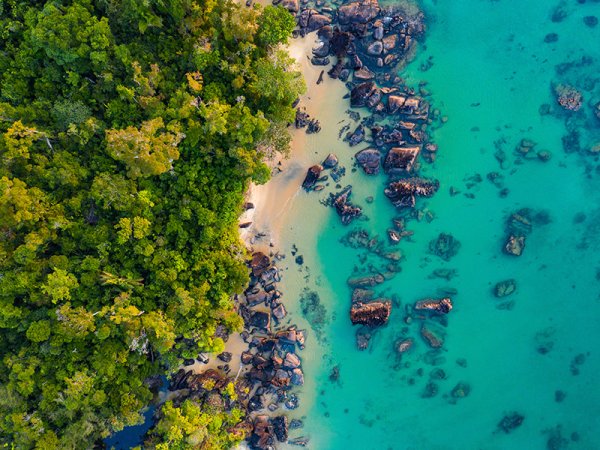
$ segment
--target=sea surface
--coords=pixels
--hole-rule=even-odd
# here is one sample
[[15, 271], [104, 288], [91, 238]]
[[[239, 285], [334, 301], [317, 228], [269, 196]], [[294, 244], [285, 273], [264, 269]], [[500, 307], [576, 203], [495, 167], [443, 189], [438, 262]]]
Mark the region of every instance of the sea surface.
[[[600, 232], [599, 157], [589, 151], [600, 139], [600, 121], [592, 116], [593, 105], [600, 101], [600, 26], [585, 25], [584, 16], [600, 16], [600, 3], [596, 1], [424, 0], [419, 4], [427, 16], [427, 37], [418, 49], [417, 58], [400, 73], [415, 88], [423, 81], [431, 102], [448, 121], [431, 134], [439, 149], [435, 163], [422, 163], [420, 174], [441, 181], [437, 196], [416, 203], [423, 217], [406, 223], [415, 235], [389, 250], [402, 252], [401, 273], [375, 289], [381, 295], [395, 300], [389, 324], [374, 333], [369, 350], [358, 351], [349, 317], [351, 291], [345, 280], [358, 272], [381, 268], [386, 262], [376, 255], [346, 245], [340, 240], [352, 230], [363, 229], [389, 246], [386, 231], [398, 213], [384, 196], [385, 176], [368, 177], [360, 170], [352, 171], [354, 153], [366, 146], [350, 147], [337, 137], [344, 124], [356, 125], [344, 112], [350, 107], [341, 81], [328, 80], [310, 94], [321, 99], [318, 111], [311, 111], [322, 121], [322, 133], [301, 138], [306, 156], [316, 164], [333, 151], [347, 171], [340, 185], [353, 185], [352, 201], [363, 207], [367, 219], [343, 226], [333, 209], [319, 204], [336, 186], [332, 181], [324, 191], [307, 193], [299, 189], [286, 207], [286, 224], [282, 227], [279, 248], [287, 256], [279, 265], [285, 270], [281, 288], [294, 320], [310, 330], [306, 349], [302, 355], [307, 382], [301, 397], [305, 427], [291, 436], [308, 435], [312, 449], [429, 449], [600, 449]], [[406, 324], [406, 307], [423, 298], [441, 296], [453, 291], [454, 308], [447, 317], [443, 350], [433, 354], [419, 334], [419, 320]], [[536, 217], [522, 257], [502, 253], [508, 216], [525, 207]], [[567, 113], [557, 105], [553, 84], [568, 83], [583, 92], [583, 106], [578, 113]], [[441, 233], [449, 233], [461, 243], [458, 253], [447, 262], [429, 252], [429, 243]], [[493, 288], [497, 282], [514, 278], [518, 289], [510, 297], [495, 298]], [[505, 433], [498, 425], [505, 416], [515, 413], [524, 417], [521, 425]], [[398, 358], [393, 344], [400, 337], [414, 338], [414, 349]], [[523, 138], [537, 143], [526, 157], [515, 151]], [[454, 269], [456, 275], [448, 279], [431, 276], [436, 269]], [[551, 159], [545, 163], [536, 156], [537, 151], [550, 151]], [[331, 381], [332, 367], [339, 366], [339, 379]], [[293, 260], [302, 254], [302, 265]]]

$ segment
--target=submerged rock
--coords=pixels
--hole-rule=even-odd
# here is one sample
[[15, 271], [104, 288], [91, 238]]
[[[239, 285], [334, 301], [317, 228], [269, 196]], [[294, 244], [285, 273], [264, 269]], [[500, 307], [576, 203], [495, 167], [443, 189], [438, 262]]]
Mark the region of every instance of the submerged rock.
[[434, 254], [439, 257], [446, 261], [448, 261], [457, 254], [459, 250], [461, 245], [459, 241], [451, 235], [444, 233], [440, 233], [437, 239], [430, 241], [429, 248], [430, 253]]
[[578, 90], [571, 86], [567, 85], [560, 84], [555, 87], [558, 103], [566, 110], [575, 112], [581, 108], [583, 101], [582, 95]]
[[402, 354], [408, 352], [412, 347], [414, 343], [413, 339], [411, 338], [407, 338], [396, 341], [394, 348], [398, 354]]
[[430, 347], [434, 348], [438, 348], [442, 347], [444, 340], [440, 333], [439, 333], [430, 326], [424, 323], [420, 329], [421, 335], [424, 339], [429, 345]]
[[386, 300], [387, 301], [374, 301], [367, 303], [356, 303], [352, 305], [350, 312], [350, 317], [353, 324], [364, 324], [373, 327], [382, 325], [388, 322], [392, 306], [391, 302]]
[[497, 283], [494, 288], [494, 292], [495, 296], [499, 298], [511, 295], [516, 291], [516, 281], [513, 279], [509, 279]]
[[416, 302], [415, 306], [415, 310], [429, 310], [439, 312], [445, 314], [449, 313], [452, 310], [453, 306], [451, 299], [447, 297], [438, 300], [434, 299], [427, 299]]
[[512, 412], [505, 415], [502, 419], [498, 424], [498, 430], [499, 430], [507, 434], [511, 432], [522, 424], [524, 420], [524, 416], [517, 412]]

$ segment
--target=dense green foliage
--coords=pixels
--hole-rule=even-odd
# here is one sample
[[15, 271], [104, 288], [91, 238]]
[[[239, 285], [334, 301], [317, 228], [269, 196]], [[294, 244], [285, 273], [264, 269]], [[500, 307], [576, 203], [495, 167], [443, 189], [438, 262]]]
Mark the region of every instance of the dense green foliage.
[[[227, 0], [54, 0], [4, 0], [0, 2], [0, 284], [0, 442], [20, 448], [90, 448], [94, 442], [141, 419], [139, 411], [152, 397], [143, 381], [149, 376], [174, 369], [182, 357], [194, 357], [200, 351], [219, 351], [224, 343], [214, 336], [217, 324], [239, 329], [241, 319], [232, 311], [231, 294], [240, 290], [248, 279], [236, 225], [248, 181], [264, 182], [269, 176], [262, 156], [287, 146], [285, 123], [293, 118], [292, 102], [304, 87], [299, 74], [290, 69], [291, 59], [277, 45], [286, 41], [293, 24], [288, 14], [277, 8], [245, 9]], [[219, 429], [214, 421], [192, 405], [179, 412], [169, 406], [164, 417], [174, 422], [180, 416], [203, 425], [192, 439], [203, 443], [199, 433]], [[212, 444], [227, 443], [233, 438], [215, 430]], [[165, 446], [172, 437], [164, 431]]]

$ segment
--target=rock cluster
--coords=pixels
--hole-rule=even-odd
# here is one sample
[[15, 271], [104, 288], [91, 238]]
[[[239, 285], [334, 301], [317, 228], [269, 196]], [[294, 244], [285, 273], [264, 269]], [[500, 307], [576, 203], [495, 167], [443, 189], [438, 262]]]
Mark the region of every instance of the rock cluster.
[[353, 324], [361, 324], [373, 327], [386, 324], [390, 315], [392, 307], [391, 302], [387, 300], [376, 300], [367, 303], [357, 302], [352, 305], [350, 312], [350, 317]]
[[385, 194], [392, 202], [396, 207], [414, 207], [416, 203], [416, 197], [430, 197], [434, 195], [439, 188], [439, 182], [436, 180], [428, 180], [426, 179], [413, 177], [389, 183], [388, 187], [385, 190]]
[[[284, 327], [279, 326], [288, 313], [281, 300], [282, 294], [277, 288], [280, 277], [278, 269], [266, 254], [259, 252], [253, 254], [249, 266], [251, 272], [250, 283], [244, 294], [237, 301], [239, 314], [243, 318], [245, 326], [241, 335], [249, 348], [240, 354], [241, 370], [235, 378], [229, 376], [229, 365], [233, 357], [232, 352], [223, 352], [216, 357], [226, 364], [215, 369], [211, 368], [199, 373], [181, 368], [171, 379], [170, 389], [174, 391], [186, 389], [189, 395], [206, 403], [228, 410], [235, 407], [245, 410], [247, 417], [229, 431], [245, 438], [252, 449], [262, 450], [271, 449], [276, 442], [287, 442], [290, 426], [287, 415], [273, 413], [283, 405], [288, 410], [298, 408], [298, 397], [289, 391], [295, 386], [304, 385], [302, 362], [296, 351], [305, 347], [305, 333], [293, 325]], [[233, 400], [225, 391], [229, 384], [233, 384], [238, 400]]]
[[578, 90], [571, 86], [567, 85], [560, 84], [555, 87], [558, 103], [566, 110], [575, 112], [581, 108], [583, 101], [582, 94]]

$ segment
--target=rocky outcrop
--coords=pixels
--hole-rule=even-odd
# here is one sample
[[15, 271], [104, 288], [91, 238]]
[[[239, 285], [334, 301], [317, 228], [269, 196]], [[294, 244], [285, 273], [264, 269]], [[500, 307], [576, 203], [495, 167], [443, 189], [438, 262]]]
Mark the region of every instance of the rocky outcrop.
[[372, 148], [367, 148], [356, 153], [355, 157], [357, 162], [362, 168], [367, 175], [375, 175], [379, 173], [381, 158], [381, 154], [378, 149]]
[[415, 303], [414, 310], [426, 310], [438, 312], [445, 314], [449, 313], [453, 307], [452, 300], [447, 297], [440, 299], [427, 299], [421, 300]]
[[420, 331], [421, 335], [431, 348], [438, 348], [442, 347], [444, 341], [442, 336], [429, 326], [427, 324], [423, 324]]
[[390, 315], [392, 306], [391, 302], [386, 300], [387, 301], [374, 301], [367, 303], [360, 303], [358, 302], [353, 304], [350, 311], [350, 317], [353, 324], [360, 324], [367, 325], [371, 327], [379, 326], [387, 323]]
[[385, 171], [389, 173], [402, 172], [409, 172], [411, 171], [420, 151], [420, 146], [412, 146], [410, 147], [394, 147], [390, 149], [386, 157], [384, 164]]
[[343, 224], [346, 225], [356, 218], [362, 214], [362, 210], [360, 207], [352, 205], [349, 201], [349, 197], [351, 193], [351, 186], [348, 186], [339, 193], [333, 196], [333, 200], [332, 203], [341, 219]]
[[366, 24], [377, 16], [381, 9], [378, 4], [377, 0], [364, 0], [357, 2], [352, 2], [341, 6], [338, 10], [338, 19], [341, 25], [356, 24]]
[[395, 182], [391, 182], [385, 190], [385, 194], [392, 202], [397, 207], [414, 207], [416, 203], [416, 196], [429, 197], [433, 196], [439, 187], [439, 182], [414, 177], [401, 180]]

